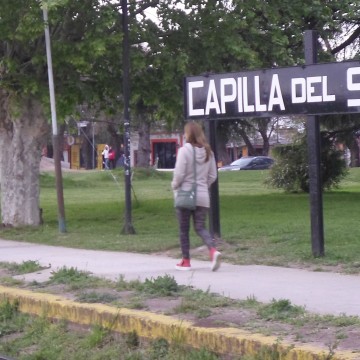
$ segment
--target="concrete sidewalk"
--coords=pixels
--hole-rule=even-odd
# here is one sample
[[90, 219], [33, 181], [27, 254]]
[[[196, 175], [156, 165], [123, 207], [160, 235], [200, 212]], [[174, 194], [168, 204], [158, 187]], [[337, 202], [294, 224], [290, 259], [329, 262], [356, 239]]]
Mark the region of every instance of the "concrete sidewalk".
[[40, 272], [20, 276], [26, 280], [44, 281], [50, 276], [51, 272], [64, 266], [90, 272], [97, 276], [115, 280], [122, 276], [127, 280], [142, 280], [153, 278], [167, 274], [174, 277], [178, 284], [190, 285], [196, 288], [220, 294], [235, 299], [246, 299], [254, 296], [258, 301], [266, 303], [272, 300], [286, 299], [295, 305], [304, 306], [306, 310], [314, 313], [338, 315], [342, 314], [360, 316], [360, 275], [345, 275], [323, 272], [316, 272], [278, 267], [260, 266], [239, 266], [223, 263], [220, 269], [216, 272], [211, 272], [209, 268], [209, 262], [192, 260], [192, 271], [180, 272], [175, 270], [176, 259], [160, 256], [104, 251], [97, 251], [48, 246], [14, 241], [0, 240], [0, 261], [20, 263], [29, 260], [38, 261], [40, 265], [47, 266], [51, 263], [51, 268]]
[[[40, 245], [30, 243], [0, 240], [0, 261], [21, 263], [30, 259], [49, 269], [35, 273], [16, 276], [25, 281], [45, 282], [51, 276], [51, 272], [66, 266], [89, 272], [97, 276], [116, 281], [121, 275], [127, 280], [144, 280], [166, 275], [173, 276], [178, 284], [188, 285], [235, 299], [245, 299], [252, 297], [261, 302], [267, 303], [274, 299], [288, 299], [293, 304], [303, 306], [309, 311], [321, 314], [339, 315], [343, 314], [360, 316], [360, 293], [359, 276], [350, 276], [331, 273], [323, 273], [275, 267], [259, 266], [237, 266], [223, 263], [217, 272], [210, 272], [209, 262], [192, 260], [192, 271], [180, 272], [174, 269], [177, 260], [169, 257], [105, 251], [97, 251]], [[0, 286], [0, 299], [16, 302], [21, 312], [52, 318], [63, 319], [80, 325], [91, 326], [97, 324], [121, 333], [128, 333], [134, 331], [141, 337], [152, 339], [163, 338], [170, 342], [181, 339], [182, 343], [193, 348], [205, 348], [218, 354], [228, 356], [258, 355], [260, 349], [265, 348], [271, 351], [275, 347], [283, 360], [312, 360], [327, 359], [340, 360], [360, 360], [359, 349], [337, 350], [335, 354], [330, 354], [328, 346], [320, 344], [314, 345], [298, 342], [294, 343], [271, 336], [254, 333], [234, 327], [202, 327], [178, 318], [139, 310], [134, 310], [102, 304], [87, 304], [75, 302], [61, 296], [35, 292], [18, 288]]]

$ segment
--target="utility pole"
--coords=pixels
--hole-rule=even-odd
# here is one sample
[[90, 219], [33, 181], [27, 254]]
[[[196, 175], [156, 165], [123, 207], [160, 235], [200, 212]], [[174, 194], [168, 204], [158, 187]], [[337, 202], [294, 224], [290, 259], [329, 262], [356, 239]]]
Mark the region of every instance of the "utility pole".
[[52, 124], [52, 130], [53, 138], [52, 136], [54, 159], [55, 172], [56, 184], [57, 195], [58, 209], [58, 216], [59, 230], [62, 234], [66, 232], [65, 213], [63, 191], [62, 174], [61, 170], [60, 147], [59, 135], [58, 133], [56, 111], [55, 96], [53, 75], [52, 62], [51, 49], [50, 36], [48, 22], [48, 14], [46, 6], [44, 4], [43, 11], [43, 17], [45, 25], [45, 37], [47, 58], [48, 72], [48, 76], [50, 99], [51, 110]]
[[121, 0], [122, 12], [123, 38], [123, 88], [124, 110], [124, 152], [125, 160], [124, 158], [125, 184], [125, 223], [122, 232], [124, 234], [135, 234], [135, 229], [133, 229], [131, 211], [132, 213], [131, 194], [131, 181], [130, 146], [130, 116], [129, 112], [130, 96], [130, 86], [129, 75], [130, 71], [129, 50], [129, 40], [128, 15], [127, 0]]

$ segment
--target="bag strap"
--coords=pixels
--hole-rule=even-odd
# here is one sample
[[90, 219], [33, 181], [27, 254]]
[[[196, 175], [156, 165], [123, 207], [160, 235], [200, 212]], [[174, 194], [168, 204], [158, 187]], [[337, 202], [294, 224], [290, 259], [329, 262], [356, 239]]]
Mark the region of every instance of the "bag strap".
[[195, 148], [196, 147], [192, 146], [193, 150], [193, 160], [194, 176], [194, 180], [193, 184], [196, 185], [196, 159], [195, 152]]

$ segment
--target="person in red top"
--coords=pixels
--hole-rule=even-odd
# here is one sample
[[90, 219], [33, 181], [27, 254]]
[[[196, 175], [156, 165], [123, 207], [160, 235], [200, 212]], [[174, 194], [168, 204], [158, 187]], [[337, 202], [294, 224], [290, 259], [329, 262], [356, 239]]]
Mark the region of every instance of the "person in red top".
[[115, 168], [115, 152], [110, 145], [109, 150], [109, 158], [110, 168], [113, 169]]

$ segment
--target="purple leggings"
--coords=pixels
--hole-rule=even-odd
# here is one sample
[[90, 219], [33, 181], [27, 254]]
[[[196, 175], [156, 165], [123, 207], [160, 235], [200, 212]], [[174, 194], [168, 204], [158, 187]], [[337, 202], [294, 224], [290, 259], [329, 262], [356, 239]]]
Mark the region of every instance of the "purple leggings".
[[179, 225], [179, 233], [180, 243], [182, 254], [183, 259], [190, 259], [190, 239], [189, 235], [190, 225], [190, 220], [191, 216], [193, 217], [194, 229], [197, 235], [202, 239], [204, 243], [209, 249], [215, 246], [215, 242], [213, 238], [205, 227], [205, 222], [208, 212], [209, 208], [197, 206], [195, 210], [179, 209], [178, 207], [176, 210], [177, 217]]

